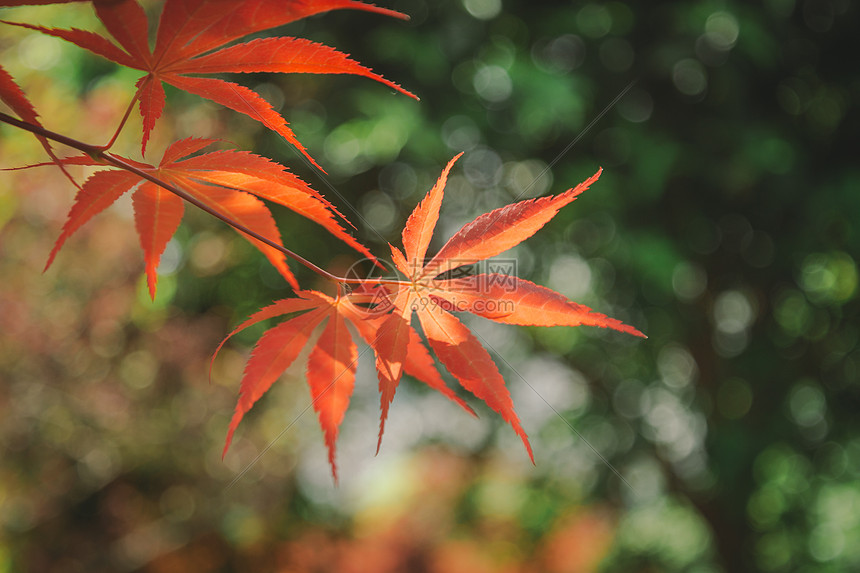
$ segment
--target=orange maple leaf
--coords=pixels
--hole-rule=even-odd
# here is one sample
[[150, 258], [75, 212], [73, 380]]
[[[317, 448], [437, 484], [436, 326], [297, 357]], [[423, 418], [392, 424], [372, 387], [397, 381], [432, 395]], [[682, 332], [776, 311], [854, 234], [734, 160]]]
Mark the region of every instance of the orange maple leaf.
[[[480, 216], [460, 229], [429, 262], [425, 263], [425, 256], [437, 221], [448, 173], [460, 155], [449, 162], [436, 184], [412, 213], [402, 234], [404, 253], [392, 246], [393, 263], [409, 279], [396, 287], [389, 298], [395, 309], [389, 319], [389, 332], [397, 333], [410, 323], [412, 314], [416, 314], [430, 345], [440, 360], [461, 385], [501, 415], [521, 438], [532, 461], [533, 453], [525, 432], [521, 426], [505, 383], [490, 355], [470, 331], [451, 311], [467, 311], [502, 323], [543, 326], [566, 326], [589, 325], [607, 327], [643, 337], [638, 330], [568, 300], [563, 295], [520, 278], [500, 274], [479, 275], [463, 278], [448, 278], [449, 271], [476, 263], [500, 254], [533, 235], [599, 177], [600, 171], [576, 187], [558, 195], [521, 201]], [[384, 382], [389, 385], [396, 385], [399, 372], [396, 366], [405, 357], [403, 345], [396, 343], [380, 350], [388, 362], [395, 365], [391, 370], [393, 376]]]
[[[310, 340], [316, 329], [326, 320], [326, 325], [313, 347], [308, 360], [307, 375], [313, 405], [324, 433], [333, 475], [337, 481], [335, 454], [338, 431], [353, 390], [358, 354], [356, 346], [346, 327], [350, 322], [366, 342], [375, 348], [379, 323], [361, 304], [369, 299], [361, 294], [332, 298], [317, 291], [297, 291], [298, 298], [282, 299], [262, 309], [241, 324], [222, 341], [213, 355], [213, 362], [228, 339], [240, 331], [263, 320], [285, 315], [292, 315], [287, 320], [265, 332], [258, 341], [246, 366], [240, 386], [239, 398], [228, 432], [223, 452], [227, 452], [235, 431], [244, 415], [294, 361]], [[473, 410], [446, 385], [433, 365], [433, 361], [414, 329], [410, 329], [409, 354], [404, 366], [406, 372], [444, 394], [474, 415]]]
[[[158, 167], [125, 158], [121, 160], [187, 192], [200, 202], [282, 246], [279, 232], [270, 212], [261, 199], [280, 204], [319, 224], [332, 234], [369, 258], [374, 256], [340, 225], [337, 218], [342, 216], [325, 198], [283, 167], [263, 157], [245, 151], [223, 150], [189, 157], [217, 140], [189, 138], [173, 143], [165, 152]], [[184, 212], [184, 201], [166, 189], [131, 172], [123, 170], [103, 170], [92, 175], [77, 194], [62, 231], [51, 252], [46, 265], [47, 269], [66, 240], [92, 217], [106, 208], [127, 191], [134, 189], [133, 198], [135, 225], [145, 257], [148, 288], [153, 299], [156, 291], [158, 262], [167, 244], [177, 229]], [[251, 237], [245, 237], [260, 250], [295, 289], [299, 288], [282, 252]], [[88, 157], [78, 157], [60, 160], [68, 164], [102, 165]]]
[[347, 0], [320, 0], [311, 2], [298, 0], [166, 0], [162, 11], [154, 48], [150, 50], [148, 21], [142, 7], [134, 0], [93, 3], [97, 15], [119, 46], [101, 35], [80, 29], [54, 29], [22, 23], [4, 22], [61, 38], [121, 65], [146, 72], [137, 83], [136, 97], [143, 120], [142, 151], [144, 155], [150, 134], [165, 105], [163, 82], [213, 101], [256, 120], [283, 137], [298, 149], [315, 165], [319, 167], [296, 137], [284, 119], [259, 94], [239, 84], [189, 74], [244, 73], [260, 72], [350, 74], [368, 77], [410, 96], [414, 95], [332, 48], [300, 38], [280, 37], [258, 39], [224, 48], [225, 44], [250, 34], [275, 27], [322, 12], [347, 8], [371, 11], [406, 19], [404, 14], [360, 2]]
[[[8, 72], [0, 65], [0, 99], [5, 103], [23, 120], [37, 127], [42, 127], [35, 109], [27, 97]], [[76, 187], [81, 188], [68, 172], [60, 159], [56, 156], [48, 139], [40, 135], [36, 135], [36, 137], [54, 164], [58, 166], [64, 174]]]

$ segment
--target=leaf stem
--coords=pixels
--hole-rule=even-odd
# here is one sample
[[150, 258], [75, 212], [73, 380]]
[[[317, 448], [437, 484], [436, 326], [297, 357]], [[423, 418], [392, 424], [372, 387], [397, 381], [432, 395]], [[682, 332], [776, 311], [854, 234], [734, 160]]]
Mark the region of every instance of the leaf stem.
[[124, 115], [115, 132], [111, 138], [108, 143], [101, 147], [103, 151], [107, 151], [115, 142], [126, 123], [139, 97], [139, 93], [136, 92], [131, 101]]
[[[336, 284], [400, 284], [397, 280], [383, 279], [371, 280], [342, 277], [331, 274], [293, 251], [258, 233], [203, 203], [192, 195], [148, 172], [131, 164], [119, 157], [106, 151], [106, 147], [91, 145], [19, 119], [0, 111], [0, 121], [76, 149], [95, 159], [132, 173], [165, 189], [237, 230], [277, 250], [327, 280]], [[115, 136], [108, 145], [113, 143]], [[134, 100], [129, 109], [133, 107]]]

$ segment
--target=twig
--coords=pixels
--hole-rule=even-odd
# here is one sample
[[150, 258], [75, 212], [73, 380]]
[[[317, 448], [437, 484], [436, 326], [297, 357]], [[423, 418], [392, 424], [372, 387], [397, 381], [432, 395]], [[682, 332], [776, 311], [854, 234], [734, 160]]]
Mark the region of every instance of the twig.
[[258, 233], [200, 201], [192, 195], [152, 174], [129, 163], [120, 157], [106, 151], [106, 147], [91, 145], [61, 134], [53, 132], [43, 127], [26, 122], [4, 113], [0, 112], [0, 121], [81, 151], [94, 159], [135, 174], [167, 190], [239, 231], [277, 250], [327, 280], [337, 284], [365, 284], [369, 282], [376, 284], [398, 284], [400, 281], [384, 279], [356, 279], [337, 276], [326, 271], [293, 251]]

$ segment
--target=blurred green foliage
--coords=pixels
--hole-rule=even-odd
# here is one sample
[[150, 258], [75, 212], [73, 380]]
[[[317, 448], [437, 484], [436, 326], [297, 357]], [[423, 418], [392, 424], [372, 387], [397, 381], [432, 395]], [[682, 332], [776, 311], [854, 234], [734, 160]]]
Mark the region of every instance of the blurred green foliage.
[[[518, 199], [566, 190], [603, 166], [602, 180], [514, 253], [519, 274], [644, 330], [646, 342], [595, 329], [517, 329], [475, 320], [472, 324], [497, 358], [536, 450], [537, 467], [531, 467], [508, 427], [484, 410], [476, 421], [406, 380], [394, 404], [381, 454], [373, 459], [377, 405], [373, 367], [364, 355], [358, 388], [339, 443], [342, 486], [333, 488], [299, 368], [252, 411], [224, 463], [219, 454], [246, 353], [261, 329], [245, 331], [214, 366], [212, 386], [205, 383], [209, 355], [220, 337], [247, 314], [290, 291], [242, 239], [200, 214], [190, 214], [164, 257], [158, 299], [149, 303], [139, 278], [142, 266], [125, 207], [116, 208], [81, 232], [44, 277], [40, 270], [70, 203], [69, 185], [54, 173], [32, 172], [0, 177], [0, 434], [5, 456], [0, 472], [0, 570], [67, 571], [89, 570], [480, 571], [848, 571], [860, 568], [860, 480], [858, 259], [860, 93], [858, 7], [847, 0], [677, 1], [655, 4], [505, 0], [393, 0], [384, 4], [412, 15], [408, 23], [347, 11], [322, 15], [278, 30], [335, 46], [422, 97], [417, 103], [361, 78], [250, 75], [239, 78], [277, 106], [328, 174], [312, 170], [287, 144], [250, 121], [174, 91], [168, 93], [171, 117], [151, 146], [188, 136], [221, 136], [284, 163], [332, 200], [356, 224], [358, 236], [381, 256], [450, 156], [467, 151], [450, 179], [435, 246], [474, 216]], [[3, 29], [0, 56], [52, 128], [94, 143], [106, 139], [131, 97], [135, 75], [58, 41], [17, 29]], [[306, 221], [280, 211], [284, 243], [319, 264], [343, 271], [356, 262], [349, 251]], [[98, 25], [87, 5], [5, 10], [8, 19], [91, 29]], [[32, 137], [0, 126], [3, 168], [39, 160], [39, 147]], [[305, 288], [326, 288], [310, 273], [297, 269]], [[134, 128], [118, 149], [134, 155]]]

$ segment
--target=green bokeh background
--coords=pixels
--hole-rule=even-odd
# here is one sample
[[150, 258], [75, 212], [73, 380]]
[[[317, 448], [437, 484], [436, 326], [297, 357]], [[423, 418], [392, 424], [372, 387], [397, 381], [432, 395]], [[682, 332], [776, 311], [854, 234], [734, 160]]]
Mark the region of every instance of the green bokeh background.
[[[470, 320], [497, 360], [536, 452], [534, 468], [510, 428], [484, 407], [478, 421], [407, 379], [398, 390], [380, 455], [374, 457], [379, 406], [372, 360], [366, 354], [339, 443], [340, 486], [333, 486], [301, 366], [294, 367], [246, 418], [224, 462], [220, 453], [245, 359], [263, 326], [243, 332], [219, 359], [208, 382], [209, 357], [220, 339], [246, 315], [290, 291], [245, 241], [203, 214], [190, 212], [164, 257], [157, 299], [148, 301], [128, 201], [102, 215], [71, 239], [47, 274], [40, 273], [74, 195], [67, 181], [46, 169], [0, 175], [0, 571], [573, 571], [641, 572], [846, 571], [860, 570], [860, 358], [858, 310], [860, 95], [858, 8], [847, 0], [793, 0], [637, 3], [488, 0], [392, 1], [384, 4], [413, 16], [409, 23], [347, 10], [321, 15], [275, 31], [333, 45], [420, 96], [418, 103], [364, 78], [253, 74], [234, 79], [256, 89], [278, 108], [327, 174], [312, 169], [283, 141], [257, 124], [186, 94], [168, 91], [168, 111], [150, 145], [155, 158], [170, 141], [186, 136], [221, 137], [281, 162], [329, 197], [356, 226], [356, 235], [381, 257], [449, 158], [466, 151], [450, 178], [433, 249], [474, 216], [519, 199], [564, 191], [603, 167], [601, 180], [534, 237], [501, 258], [523, 276], [641, 329], [647, 341], [593, 328], [518, 328]], [[96, 144], [107, 139], [130, 99], [137, 76], [64, 43], [19, 29], [2, 29], [1, 63], [27, 91], [48, 127]], [[312, 223], [276, 210], [285, 245], [332, 270], [371, 269]], [[86, 4], [3, 10], [9, 20], [99, 30]], [[0, 168], [42, 160], [32, 136], [0, 127]], [[120, 152], [138, 158], [133, 123], [117, 144]], [[305, 269], [295, 270], [305, 288], [328, 288]]]

